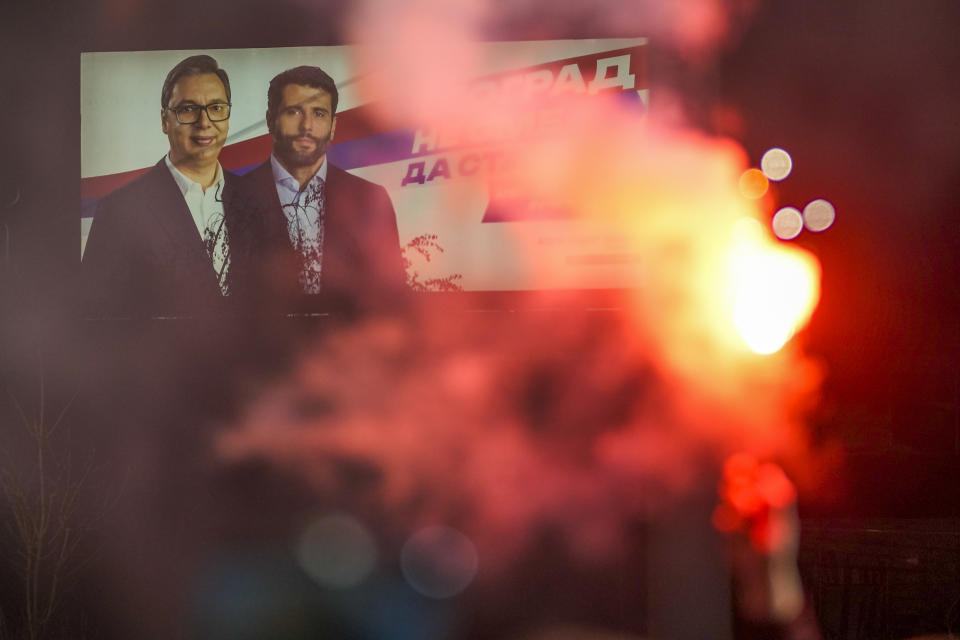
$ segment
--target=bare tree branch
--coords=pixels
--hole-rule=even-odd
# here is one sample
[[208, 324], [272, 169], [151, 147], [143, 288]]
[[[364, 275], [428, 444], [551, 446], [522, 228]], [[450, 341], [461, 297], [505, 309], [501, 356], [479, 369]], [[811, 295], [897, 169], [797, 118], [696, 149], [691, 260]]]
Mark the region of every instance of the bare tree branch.
[[85, 528], [75, 524], [78, 497], [93, 468], [92, 458], [78, 478], [74, 476], [72, 450], [56, 453], [53, 437], [58, 433], [77, 396], [73, 395], [57, 413], [53, 423], [47, 423], [47, 390], [41, 362], [37, 419], [31, 419], [17, 395], [8, 386], [6, 391], [25, 431], [32, 442], [32, 463], [27, 470], [15, 464], [5, 452], [0, 470], [0, 494], [4, 499], [12, 521], [6, 525], [19, 546], [8, 555], [20, 579], [23, 592], [23, 619], [11, 630], [7, 619], [0, 611], [0, 640], [13, 636], [39, 640], [49, 637], [55, 625], [63, 626], [63, 619], [56, 623], [66, 582], [73, 566], [78, 564], [75, 557]]

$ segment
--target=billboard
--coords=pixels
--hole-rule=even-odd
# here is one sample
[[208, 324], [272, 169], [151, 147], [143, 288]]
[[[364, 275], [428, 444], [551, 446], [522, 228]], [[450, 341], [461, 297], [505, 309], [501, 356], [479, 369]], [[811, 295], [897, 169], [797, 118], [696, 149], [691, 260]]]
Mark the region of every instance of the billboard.
[[531, 200], [510, 188], [510, 147], [539, 132], [562, 125], [564, 100], [601, 96], [622, 98], [643, 113], [649, 104], [645, 38], [486, 43], [483, 47], [483, 73], [469, 82], [478, 100], [496, 101], [501, 94], [549, 97], [541, 106], [498, 121], [498, 126], [450, 127], [444, 124], [397, 128], [379, 115], [385, 107], [365, 100], [353, 62], [357, 52], [353, 46], [304, 47], [194, 51], [93, 52], [81, 53], [81, 193], [80, 248], [83, 255], [101, 199], [147, 173], [170, 149], [161, 128], [157, 101], [166, 75], [181, 60], [195, 54], [209, 54], [229, 73], [232, 92], [228, 137], [218, 160], [225, 171], [243, 176], [269, 160], [274, 142], [266, 118], [268, 84], [279, 72], [302, 65], [319, 66], [333, 78], [339, 92], [335, 133], [327, 152], [329, 164], [385, 189], [394, 210], [407, 287], [420, 291], [496, 291], [623, 288], [637, 285], [640, 256], [632, 255], [614, 228], [595, 220], [583, 220], [560, 207]]

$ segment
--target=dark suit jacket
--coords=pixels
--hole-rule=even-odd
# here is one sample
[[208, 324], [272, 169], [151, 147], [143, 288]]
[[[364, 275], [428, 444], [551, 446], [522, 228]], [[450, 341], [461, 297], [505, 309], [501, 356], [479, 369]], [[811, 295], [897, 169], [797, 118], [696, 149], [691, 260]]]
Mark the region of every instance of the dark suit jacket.
[[325, 188], [324, 231], [320, 296], [303, 296], [298, 279], [302, 260], [290, 242], [286, 218], [278, 197], [269, 159], [240, 179], [234, 197], [238, 204], [232, 211], [234, 217], [244, 221], [235, 225], [243, 228], [244, 237], [233, 244], [233, 272], [238, 290], [270, 300], [269, 305], [280, 305], [283, 311], [328, 310], [347, 312], [392, 311], [398, 309], [406, 297], [406, 275], [402, 260], [395, 212], [385, 189], [329, 164]]
[[[145, 317], [193, 315], [222, 310], [224, 303], [213, 267], [183, 196], [162, 159], [147, 173], [103, 198], [98, 205], [81, 264], [82, 314], [98, 317]], [[235, 176], [225, 172], [224, 199], [226, 209]], [[227, 216], [229, 243], [231, 217]]]

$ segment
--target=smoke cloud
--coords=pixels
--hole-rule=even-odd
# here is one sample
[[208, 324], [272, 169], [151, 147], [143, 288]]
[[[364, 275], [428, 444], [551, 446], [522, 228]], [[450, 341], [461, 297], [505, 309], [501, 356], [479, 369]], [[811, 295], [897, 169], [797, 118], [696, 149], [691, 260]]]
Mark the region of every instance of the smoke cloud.
[[[736, 266], [744, 255], [770, 256], [800, 267], [809, 289], [792, 291], [789, 279], [763, 281], [758, 310], [778, 291], [800, 299], [783, 339], [804, 324], [816, 302], [819, 270], [812, 256], [780, 246], [756, 221], [769, 213], [772, 200], [749, 200], [738, 191], [738, 179], [749, 163], [736, 142], [711, 137], [688, 126], [666, 98], [648, 114], [607, 91], [525, 91], [504, 83], [477, 83], [491, 66], [477, 40], [492, 23], [534, 13], [535, 3], [515, 3], [503, 10], [483, 2], [369, 2], [353, 21], [361, 90], [385, 126], [418, 129], [429, 126], [499, 153], [503, 163], [464, 180], [489, 191], [615, 229], [625, 255], [638, 257], [634, 285], [611, 304], [616, 310], [592, 311], [550, 292], [528, 293], [521, 312], [480, 313], [427, 302], [406, 316], [373, 319], [328, 331], [303, 348], [289, 375], [258, 392], [237, 422], [222, 429], [216, 447], [223, 461], [265, 460], [307, 482], [320, 496], [350, 495], [353, 510], [384, 513], [398, 532], [441, 523], [465, 532], [476, 545], [482, 566], [496, 566], [521, 553], [543, 526], [561, 531], [573, 552], [586, 559], [606, 556], [620, 548], [624, 521], [654, 515], [703, 479], [701, 471], [739, 450], [799, 465], [807, 449], [802, 420], [815, 398], [820, 373], [795, 341], [764, 357], [749, 349], [735, 319], [743, 287]], [[665, 39], [678, 47], [699, 52], [713, 50], [741, 13], [720, 2], [701, 0], [691, 3], [616, 3], [589, 10], [594, 19]], [[548, 10], [558, 20], [587, 12], [585, 5], [562, 3]], [[748, 262], [753, 273], [767, 269], [762, 262]]]

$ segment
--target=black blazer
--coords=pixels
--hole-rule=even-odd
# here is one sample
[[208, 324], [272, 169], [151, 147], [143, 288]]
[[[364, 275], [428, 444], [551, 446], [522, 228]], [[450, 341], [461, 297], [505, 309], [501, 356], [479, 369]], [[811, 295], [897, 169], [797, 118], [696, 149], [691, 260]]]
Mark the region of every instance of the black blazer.
[[355, 312], [396, 310], [406, 298], [406, 275], [402, 260], [395, 212], [385, 188], [328, 164], [325, 193], [321, 283], [322, 293], [318, 296], [303, 296], [299, 283], [301, 258], [290, 242], [286, 218], [277, 195], [270, 160], [239, 179], [233, 196], [235, 205], [231, 210], [234, 229], [243, 229], [232, 237], [232, 273], [237, 290], [280, 306], [282, 311], [325, 310]]
[[[183, 196], [162, 159], [147, 173], [103, 198], [99, 203], [88, 238], [81, 266], [82, 314], [95, 317], [146, 317], [195, 315], [224, 309], [224, 302], [213, 267]], [[225, 186], [223, 196], [226, 210], [235, 176], [224, 172]], [[226, 214], [229, 242], [231, 217]]]

